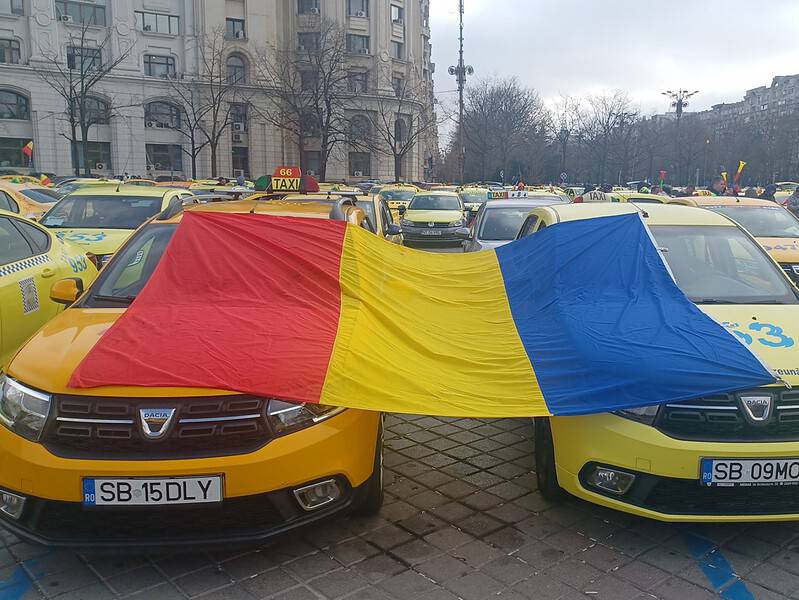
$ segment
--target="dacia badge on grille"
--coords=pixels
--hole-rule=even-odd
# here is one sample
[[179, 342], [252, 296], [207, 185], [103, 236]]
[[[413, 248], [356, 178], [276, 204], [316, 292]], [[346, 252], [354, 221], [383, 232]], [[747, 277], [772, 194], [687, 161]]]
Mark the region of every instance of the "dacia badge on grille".
[[766, 394], [761, 395], [741, 395], [740, 400], [744, 415], [751, 424], [765, 424], [769, 419], [771, 415], [773, 404], [773, 396]]
[[156, 440], [163, 438], [167, 433], [175, 414], [176, 409], [172, 408], [143, 408], [139, 410], [140, 422], [143, 434], [147, 439]]

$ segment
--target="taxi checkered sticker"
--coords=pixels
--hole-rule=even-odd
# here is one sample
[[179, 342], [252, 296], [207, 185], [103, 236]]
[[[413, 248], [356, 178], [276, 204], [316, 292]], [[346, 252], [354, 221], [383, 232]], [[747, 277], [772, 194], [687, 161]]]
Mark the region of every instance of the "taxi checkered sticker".
[[0, 267], [0, 277], [8, 275], [51, 262], [51, 261], [48, 255], [44, 254], [22, 260]]

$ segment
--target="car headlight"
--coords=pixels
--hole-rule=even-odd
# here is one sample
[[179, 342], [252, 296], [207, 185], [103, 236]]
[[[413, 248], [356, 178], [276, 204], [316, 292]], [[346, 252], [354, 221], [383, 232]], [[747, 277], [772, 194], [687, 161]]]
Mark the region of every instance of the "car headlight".
[[299, 404], [273, 399], [267, 405], [267, 418], [272, 429], [277, 435], [284, 435], [311, 426], [329, 418], [343, 411], [343, 408], [317, 404]]
[[416, 226], [414, 222], [407, 219], [402, 218], [401, 220], [400, 218], [400, 225], [404, 227], [411, 227]]
[[21, 436], [32, 441], [38, 441], [48, 415], [50, 406], [50, 396], [29, 388], [4, 375], [0, 375], [0, 423]]
[[649, 405], [647, 406], [623, 409], [614, 412], [615, 415], [635, 421], [649, 425], [652, 425], [657, 416], [660, 405]]
[[457, 220], [449, 223], [449, 226], [452, 227], [460, 227], [464, 225], [464, 224], [463, 220]]

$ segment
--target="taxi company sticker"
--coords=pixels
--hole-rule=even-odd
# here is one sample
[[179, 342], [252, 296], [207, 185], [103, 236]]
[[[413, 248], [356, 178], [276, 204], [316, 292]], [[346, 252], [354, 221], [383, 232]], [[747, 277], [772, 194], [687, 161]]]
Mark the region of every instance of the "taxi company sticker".
[[57, 235], [69, 241], [78, 242], [99, 242], [107, 238], [107, 234], [103, 232], [100, 232], [95, 234], [75, 233], [68, 234], [64, 233], [58, 233]]
[[19, 281], [23, 310], [25, 315], [38, 311], [40, 307], [39, 297], [34, 278], [30, 277]]
[[73, 257], [68, 256], [67, 259], [74, 273], [78, 273], [87, 270], [87, 260], [85, 256]]
[[751, 323], [744, 329], [740, 323], [726, 321], [721, 324], [738, 337], [748, 345], [752, 345], [755, 342], [767, 347], [774, 348], [788, 348], [793, 347], [795, 343], [794, 339], [784, 333], [782, 327], [768, 323], [764, 323], [756, 321]]

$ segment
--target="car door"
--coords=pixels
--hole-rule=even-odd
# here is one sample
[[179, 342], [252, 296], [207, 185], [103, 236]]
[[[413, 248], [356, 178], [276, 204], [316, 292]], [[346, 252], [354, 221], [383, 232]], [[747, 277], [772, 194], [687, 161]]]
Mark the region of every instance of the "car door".
[[[5, 216], [0, 216], [0, 364], [4, 364], [22, 343], [51, 318], [55, 315], [57, 308], [49, 299], [49, 282], [56, 273], [55, 265], [47, 254], [51, 241], [50, 236], [39, 230], [36, 241], [28, 233], [25, 228], [32, 227], [20, 220]], [[42, 248], [42, 235], [47, 238], [47, 249]]]
[[389, 227], [395, 223], [391, 212], [385, 200], [380, 199], [378, 209], [380, 216], [380, 224], [383, 237], [393, 243], [402, 244], [403, 240], [402, 234], [392, 235], [388, 234]]

